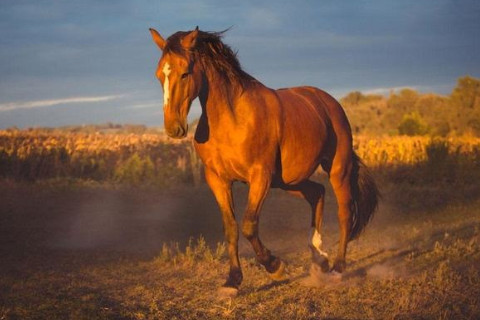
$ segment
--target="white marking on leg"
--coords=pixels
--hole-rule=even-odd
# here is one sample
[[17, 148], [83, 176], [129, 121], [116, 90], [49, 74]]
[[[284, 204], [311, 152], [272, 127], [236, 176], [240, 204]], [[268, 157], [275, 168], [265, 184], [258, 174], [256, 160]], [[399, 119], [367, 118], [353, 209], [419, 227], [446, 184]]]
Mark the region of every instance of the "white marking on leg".
[[168, 105], [170, 93], [169, 92], [169, 79], [168, 77], [171, 72], [171, 69], [169, 64], [167, 63], [166, 62], [162, 70], [165, 76], [164, 85], [163, 83], [164, 99], [164, 106]]
[[312, 231], [313, 237], [312, 235], [311, 242], [313, 246], [318, 252], [321, 255], [328, 257], [328, 254], [321, 249], [322, 243], [322, 239], [321, 234], [315, 229], [317, 228], [313, 228]]

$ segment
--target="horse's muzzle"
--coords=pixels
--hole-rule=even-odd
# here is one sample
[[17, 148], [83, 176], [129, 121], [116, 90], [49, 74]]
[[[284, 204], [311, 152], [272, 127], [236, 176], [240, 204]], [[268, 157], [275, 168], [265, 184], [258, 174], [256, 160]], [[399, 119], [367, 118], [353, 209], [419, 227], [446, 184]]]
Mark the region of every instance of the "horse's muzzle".
[[185, 138], [187, 136], [188, 130], [188, 125], [185, 127], [179, 124], [176, 125], [170, 128], [166, 128], [166, 132], [169, 137], [177, 139]]

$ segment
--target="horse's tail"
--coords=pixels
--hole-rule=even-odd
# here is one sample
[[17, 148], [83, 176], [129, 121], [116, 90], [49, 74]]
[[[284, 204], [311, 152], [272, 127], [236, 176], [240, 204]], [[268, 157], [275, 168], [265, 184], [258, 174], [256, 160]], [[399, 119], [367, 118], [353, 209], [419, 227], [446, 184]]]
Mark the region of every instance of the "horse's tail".
[[352, 197], [353, 199], [351, 213], [352, 211], [350, 227], [349, 241], [358, 237], [372, 218], [378, 206], [378, 201], [380, 194], [373, 178], [371, 174], [358, 155], [353, 151], [352, 158], [352, 168], [351, 185]]

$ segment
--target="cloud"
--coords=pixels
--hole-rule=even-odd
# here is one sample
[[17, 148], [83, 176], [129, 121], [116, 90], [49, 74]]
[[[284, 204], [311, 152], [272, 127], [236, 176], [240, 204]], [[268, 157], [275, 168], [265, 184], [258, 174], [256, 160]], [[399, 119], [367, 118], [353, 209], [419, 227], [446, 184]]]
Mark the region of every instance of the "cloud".
[[162, 106], [162, 103], [158, 100], [154, 101], [151, 101], [143, 103], [131, 105], [126, 107], [128, 109], [136, 109], [153, 108], [157, 108], [157, 106], [160, 110]]
[[20, 109], [27, 109], [47, 107], [63, 104], [82, 103], [94, 103], [108, 101], [121, 98], [124, 95], [108, 95], [106, 96], [80, 97], [76, 97], [57, 99], [45, 100], [41, 100], [22, 102], [15, 102], [0, 104], [0, 112], [4, 111], [8, 111]]
[[421, 85], [408, 86], [404, 86], [382, 87], [358, 90], [365, 94], [374, 94], [387, 95], [391, 93], [391, 92], [396, 93], [400, 92], [401, 90], [408, 89], [423, 93], [433, 92], [437, 94], [443, 94], [447, 95], [453, 90], [454, 84], [450, 83], [446, 84]]
[[400, 90], [408, 89], [417, 91], [422, 89], [422, 87], [418, 86], [398, 86], [396, 87], [395, 87], [374, 88], [365, 90], [360, 90], [365, 94], [375, 94], [386, 95], [392, 92], [402, 91]]

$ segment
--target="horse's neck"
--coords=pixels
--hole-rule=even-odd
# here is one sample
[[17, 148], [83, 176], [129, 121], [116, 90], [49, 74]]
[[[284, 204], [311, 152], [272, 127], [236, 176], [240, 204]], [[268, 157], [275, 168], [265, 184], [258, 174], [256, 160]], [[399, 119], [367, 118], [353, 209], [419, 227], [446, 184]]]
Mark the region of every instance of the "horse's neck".
[[211, 79], [206, 81], [206, 87], [200, 95], [200, 101], [204, 115], [208, 118], [208, 123], [212, 130], [217, 126], [223, 126], [228, 122], [235, 121], [235, 102], [240, 92], [240, 88], [231, 85], [220, 80], [222, 78], [217, 76], [209, 78]]

